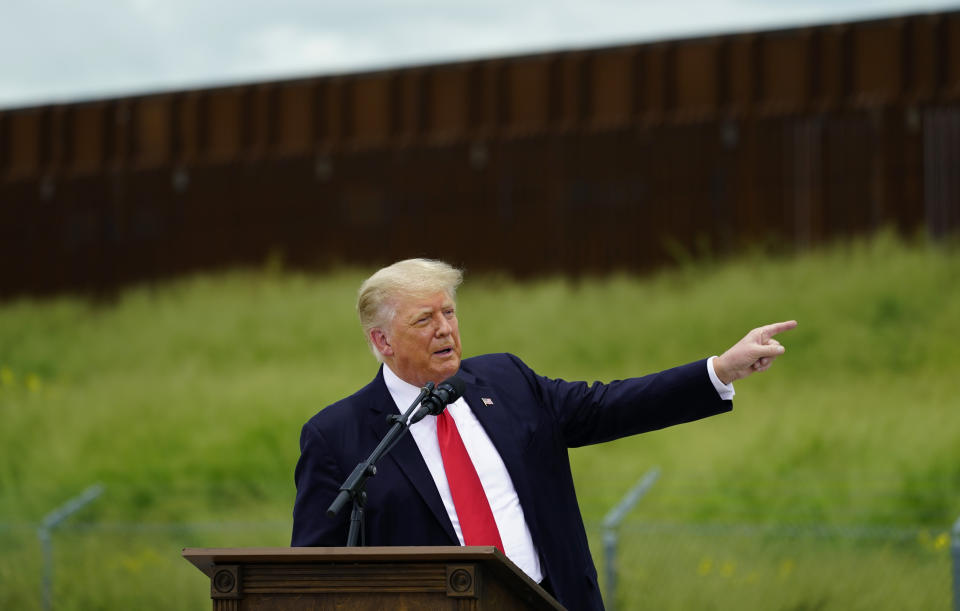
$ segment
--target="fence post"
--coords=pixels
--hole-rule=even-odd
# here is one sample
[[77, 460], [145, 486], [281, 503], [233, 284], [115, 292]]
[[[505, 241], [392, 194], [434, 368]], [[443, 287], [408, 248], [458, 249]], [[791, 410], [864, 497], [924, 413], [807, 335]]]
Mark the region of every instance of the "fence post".
[[615, 507], [610, 510], [603, 521], [603, 537], [606, 579], [605, 607], [610, 611], [614, 611], [618, 572], [617, 556], [618, 538], [617, 529], [630, 510], [646, 493], [659, 477], [660, 472], [659, 467], [654, 467], [649, 470]]
[[960, 518], [958, 518], [952, 529], [952, 539], [951, 543], [953, 574], [953, 593], [954, 611], [960, 611]]
[[71, 515], [98, 497], [103, 491], [104, 487], [100, 484], [96, 484], [89, 487], [82, 493], [46, 515], [37, 530], [37, 535], [41, 545], [43, 564], [41, 584], [42, 605], [45, 611], [50, 611], [52, 607], [53, 565], [53, 554], [52, 531], [62, 522]]

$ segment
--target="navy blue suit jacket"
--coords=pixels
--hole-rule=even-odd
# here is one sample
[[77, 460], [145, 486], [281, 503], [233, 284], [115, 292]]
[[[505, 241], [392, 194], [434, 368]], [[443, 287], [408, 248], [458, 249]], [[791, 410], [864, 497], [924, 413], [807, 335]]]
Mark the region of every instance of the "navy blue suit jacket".
[[[694, 420], [730, 410], [732, 402], [721, 400], [710, 381], [704, 360], [646, 376], [606, 384], [560, 381], [539, 376], [514, 355], [496, 354], [463, 359], [459, 375], [466, 384], [464, 397], [501, 456], [512, 479], [544, 571], [560, 602], [570, 609], [603, 609], [603, 605], [575, 492], [568, 457], [568, 448], [601, 442]], [[302, 427], [301, 456], [296, 467], [297, 496], [294, 508], [292, 546], [345, 546], [350, 512], [348, 506], [333, 520], [325, 513], [345, 478], [370, 453], [389, 428], [386, 416], [398, 411], [386, 387], [381, 370], [373, 381], [358, 392], [320, 411]], [[407, 434], [378, 465], [378, 474], [367, 482], [366, 536], [368, 545], [401, 546], [459, 545], [458, 539], [425, 463], [412, 437]], [[492, 405], [485, 405], [481, 398], [492, 399]]]

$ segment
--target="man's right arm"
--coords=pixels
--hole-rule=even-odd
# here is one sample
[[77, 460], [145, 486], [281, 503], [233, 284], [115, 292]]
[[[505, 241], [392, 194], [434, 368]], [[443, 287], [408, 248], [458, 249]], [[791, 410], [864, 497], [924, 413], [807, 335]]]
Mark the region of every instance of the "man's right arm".
[[303, 427], [300, 440], [301, 455], [295, 470], [295, 480], [297, 492], [293, 513], [292, 547], [319, 546], [345, 546], [350, 511], [345, 510], [333, 519], [327, 517], [326, 511], [335, 498], [344, 479], [337, 464], [332, 459], [333, 455], [325, 438], [312, 421], [308, 421]]

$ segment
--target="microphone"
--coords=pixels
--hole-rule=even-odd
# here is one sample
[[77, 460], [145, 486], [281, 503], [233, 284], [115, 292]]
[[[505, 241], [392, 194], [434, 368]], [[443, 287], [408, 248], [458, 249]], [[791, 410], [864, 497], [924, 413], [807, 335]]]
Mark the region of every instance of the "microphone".
[[427, 415], [439, 415], [445, 408], [449, 404], [454, 402], [461, 397], [465, 389], [465, 383], [455, 375], [443, 381], [422, 401], [419, 409], [410, 420], [409, 423], [411, 425], [421, 420]]

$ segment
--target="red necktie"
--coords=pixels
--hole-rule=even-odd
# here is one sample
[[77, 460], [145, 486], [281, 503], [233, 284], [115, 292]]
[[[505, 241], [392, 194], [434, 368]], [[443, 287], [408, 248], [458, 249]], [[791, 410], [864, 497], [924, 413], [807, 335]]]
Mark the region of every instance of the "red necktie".
[[444, 467], [459, 522], [465, 545], [492, 545], [504, 552], [503, 544], [488, 501], [475, 468], [468, 454], [452, 417], [445, 409], [437, 418], [437, 434]]

